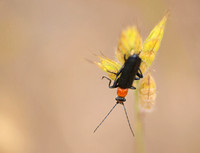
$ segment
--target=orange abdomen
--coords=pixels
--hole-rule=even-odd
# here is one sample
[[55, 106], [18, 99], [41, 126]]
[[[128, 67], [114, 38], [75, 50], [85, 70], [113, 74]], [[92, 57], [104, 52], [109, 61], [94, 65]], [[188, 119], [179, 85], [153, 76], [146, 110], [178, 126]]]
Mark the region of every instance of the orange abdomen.
[[120, 97], [125, 97], [127, 95], [128, 91], [128, 89], [123, 89], [118, 87], [117, 91], [117, 95]]

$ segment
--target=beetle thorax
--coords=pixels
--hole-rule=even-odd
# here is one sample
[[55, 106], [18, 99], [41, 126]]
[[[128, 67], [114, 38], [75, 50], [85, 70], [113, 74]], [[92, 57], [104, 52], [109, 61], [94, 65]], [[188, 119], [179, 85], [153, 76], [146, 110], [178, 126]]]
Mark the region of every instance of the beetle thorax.
[[128, 93], [128, 89], [123, 89], [118, 87], [117, 91], [117, 95], [120, 97], [124, 98], [127, 94]]

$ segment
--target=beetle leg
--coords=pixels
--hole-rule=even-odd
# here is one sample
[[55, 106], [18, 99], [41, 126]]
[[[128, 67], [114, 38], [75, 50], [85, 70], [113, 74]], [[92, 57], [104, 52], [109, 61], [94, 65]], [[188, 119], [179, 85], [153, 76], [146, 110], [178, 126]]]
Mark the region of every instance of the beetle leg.
[[136, 74], [139, 78], [143, 78], [143, 75], [139, 67], [137, 74]]
[[124, 64], [116, 74], [116, 77], [121, 73], [124, 68]]
[[116, 75], [116, 79], [122, 71], [124, 67], [124, 64], [117, 73], [109, 71], [108, 69], [107, 72], [110, 73], [111, 73]]
[[131, 87], [129, 88], [131, 89], [137, 89], [133, 86]]
[[117, 73], [109, 71], [106, 72], [112, 73], [116, 75], [113, 85], [111, 87], [111, 79], [107, 78], [109, 77], [103, 76], [102, 79], [105, 78], [109, 80], [109, 88], [117, 88], [118, 87], [117, 82], [118, 84], [118, 79], [117, 81], [118, 77], [122, 71], [124, 67], [124, 64]]
[[109, 71], [108, 69], [107, 72], [117, 75], [117, 73]]
[[140, 76], [141, 74], [140, 78], [143, 78], [143, 75], [141, 70], [140, 69], [139, 67]]
[[[118, 87], [117, 82], [118, 84], [118, 79], [115, 79], [113, 85], [108, 88], [117, 88]], [[116, 78], [117, 78], [117, 77], [116, 76]]]
[[141, 75], [138, 71], [136, 75], [137, 76], [140, 78], [141, 78]]
[[126, 61], [126, 54], [124, 54], [124, 61]]
[[[124, 67], [124, 64], [116, 74], [115, 80], [114, 81], [113, 86], [108, 87], [110, 88], [114, 88], [119, 87], [117, 85], [117, 81], [118, 77], [121, 73]], [[114, 73], [113, 72], [113, 74], [114, 74]]]
[[117, 82], [118, 84], [118, 77], [121, 73], [124, 68], [124, 64], [116, 74], [116, 76], [112, 87], [111, 85], [110, 88], [114, 88], [118, 87]]
[[135, 80], [140, 80], [140, 78], [136, 77], [135, 76]]
[[102, 79], [106, 78], [108, 81], [109, 79], [109, 82], [108, 87], [111, 88], [116, 88], [117, 86], [115, 82], [114, 83], [112, 87], [111, 84], [111, 79], [108, 78], [109, 77], [103, 76]]

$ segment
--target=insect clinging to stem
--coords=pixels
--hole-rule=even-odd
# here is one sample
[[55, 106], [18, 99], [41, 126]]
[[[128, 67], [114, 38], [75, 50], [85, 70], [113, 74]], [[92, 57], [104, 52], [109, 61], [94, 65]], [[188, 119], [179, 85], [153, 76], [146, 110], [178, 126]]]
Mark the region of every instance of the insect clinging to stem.
[[[121, 35], [116, 52], [115, 51], [115, 56], [118, 61], [117, 62], [106, 57], [102, 57], [98, 56], [101, 62], [94, 62], [99, 66], [101, 70], [105, 71], [108, 75], [108, 77], [104, 76], [101, 79], [105, 78], [109, 80], [109, 85], [108, 83], [109, 88], [117, 88], [117, 92], [116, 103], [113, 107], [94, 131], [95, 132], [118, 104], [122, 104], [124, 108], [125, 114], [131, 131], [134, 136], [134, 134], [130, 124], [124, 103], [126, 100], [125, 98], [128, 92], [128, 89], [137, 89], [133, 85], [134, 80], [140, 80], [149, 68], [154, 60], [157, 52], [160, 46], [163, 36], [166, 22], [168, 18], [169, 12], [167, 12], [157, 25], [153, 28], [148, 36], [145, 41], [143, 41], [139, 32], [137, 26], [129, 27], [122, 31]], [[145, 82], [140, 84], [137, 84], [137, 88], [141, 89], [149, 87], [148, 90], [151, 87], [148, 82], [148, 87], [144, 86]], [[134, 113], [138, 114], [139, 110], [137, 108]], [[115, 80], [112, 86], [111, 84], [111, 80]], [[155, 88], [155, 81], [153, 86]], [[148, 77], [143, 78], [145, 79]], [[145, 93], [140, 92], [143, 94]], [[138, 96], [138, 94], [135, 95]], [[154, 92], [155, 94], [155, 89]], [[155, 101], [155, 96], [154, 99]]]
[[134, 133], [130, 124], [126, 109], [124, 103], [126, 101], [125, 96], [127, 95], [128, 91], [128, 89], [136, 89], [133, 85], [134, 80], [138, 80], [141, 78], [143, 78], [143, 75], [140, 69], [141, 59], [139, 56], [140, 52], [138, 54], [134, 54], [129, 56], [127, 60], [126, 57], [126, 55], [124, 55], [124, 63], [117, 73], [108, 71], [108, 72], [113, 74], [115, 75], [115, 79], [113, 84], [111, 87], [111, 79], [105, 76], [102, 77], [102, 79], [105, 78], [109, 80], [109, 85], [108, 83], [109, 88], [117, 88], [117, 97], [115, 98], [116, 102], [116, 103], [113, 107], [94, 131], [95, 132], [101, 125], [104, 121], [109, 115], [116, 106], [118, 104], [122, 104], [124, 108], [125, 113], [129, 126], [133, 136], [134, 136]]

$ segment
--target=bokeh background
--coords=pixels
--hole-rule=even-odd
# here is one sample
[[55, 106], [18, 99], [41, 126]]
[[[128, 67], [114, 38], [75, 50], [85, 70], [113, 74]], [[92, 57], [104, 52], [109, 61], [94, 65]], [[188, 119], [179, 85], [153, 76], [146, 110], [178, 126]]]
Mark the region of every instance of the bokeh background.
[[[200, 153], [200, 136], [199, 132], [200, 126], [200, 83], [199, 79], [200, 51], [200, 2], [196, 0], [121, 0], [55, 0], [0, 0], [0, 7], [0, 153], [123, 153], [136, 153], [135, 139], [131, 135], [122, 107], [117, 107], [99, 130], [93, 135], [93, 131], [106, 114], [115, 103], [116, 90], [108, 89], [106, 80], [101, 80], [101, 76], [105, 74], [93, 64], [84, 59], [99, 60], [92, 54], [97, 54], [101, 51], [108, 57], [114, 59], [114, 54], [119, 38], [122, 29], [134, 24], [138, 26], [144, 41], [152, 28], [161, 20], [168, 9], [170, 13], [162, 43], [152, 67], [154, 76], [157, 83], [158, 93], [155, 110], [145, 115], [143, 122], [146, 148], [146, 153]], [[131, 123], [134, 129], [134, 122], [133, 107], [134, 99], [133, 95], [134, 91], [130, 91], [127, 97], [126, 105]]]

